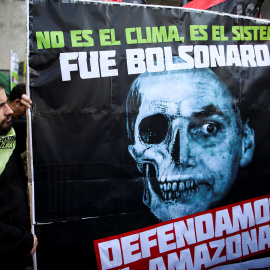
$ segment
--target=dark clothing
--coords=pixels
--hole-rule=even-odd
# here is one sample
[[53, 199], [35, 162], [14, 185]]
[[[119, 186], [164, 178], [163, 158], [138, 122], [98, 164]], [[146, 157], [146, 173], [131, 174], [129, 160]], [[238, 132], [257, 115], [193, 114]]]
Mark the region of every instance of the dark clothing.
[[27, 181], [20, 156], [15, 148], [3, 172], [0, 176], [0, 269], [3, 270], [16, 270], [23, 269], [24, 265], [25, 255], [29, 254], [33, 246], [33, 237], [30, 231], [30, 221], [28, 201], [27, 190]]
[[12, 119], [12, 125], [16, 133], [16, 147], [18, 150], [20, 154], [21, 154], [26, 151], [26, 147], [27, 133], [26, 119], [25, 116], [23, 116], [18, 119]]

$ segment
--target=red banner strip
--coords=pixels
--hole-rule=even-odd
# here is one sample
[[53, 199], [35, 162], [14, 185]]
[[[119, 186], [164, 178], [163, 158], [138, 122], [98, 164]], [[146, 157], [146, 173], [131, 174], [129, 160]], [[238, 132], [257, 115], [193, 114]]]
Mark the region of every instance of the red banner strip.
[[212, 7], [213, 6], [214, 6], [226, 1], [227, 0], [194, 0], [185, 5], [183, 7], [199, 9], [204, 10], [206, 10]]
[[185, 217], [160, 223], [156, 225], [126, 233], [94, 241], [94, 245], [97, 259], [98, 269], [105, 270], [121, 270], [182, 269], [208, 269], [217, 266], [239, 261], [249, 257], [257, 255], [264, 252], [270, 251], [270, 206], [269, 195], [210, 210]]

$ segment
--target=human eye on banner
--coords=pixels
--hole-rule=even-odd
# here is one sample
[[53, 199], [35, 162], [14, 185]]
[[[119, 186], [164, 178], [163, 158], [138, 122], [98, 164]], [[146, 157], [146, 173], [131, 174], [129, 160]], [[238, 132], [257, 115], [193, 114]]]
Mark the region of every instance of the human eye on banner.
[[270, 56], [269, 52], [270, 30], [269, 21], [241, 16], [182, 8], [98, 2], [32, 1], [29, 6], [29, 45], [28, 50], [30, 95], [34, 105], [31, 112], [32, 148], [34, 188], [33, 197], [34, 223], [39, 242], [37, 253], [37, 269], [50, 269], [80, 267], [84, 269], [153, 269], [157, 270], [192, 269], [266, 269], [270, 267], [269, 186], [269, 148]]

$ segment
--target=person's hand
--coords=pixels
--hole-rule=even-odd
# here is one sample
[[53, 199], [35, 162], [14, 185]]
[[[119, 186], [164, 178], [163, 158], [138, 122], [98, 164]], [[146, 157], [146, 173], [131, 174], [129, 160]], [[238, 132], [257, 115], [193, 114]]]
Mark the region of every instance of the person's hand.
[[31, 250], [29, 255], [33, 255], [36, 251], [37, 246], [38, 244], [38, 240], [36, 236], [36, 235], [33, 234], [34, 241], [32, 250]]
[[20, 101], [22, 105], [23, 104], [26, 108], [30, 108], [32, 103], [31, 99], [25, 94], [23, 94]]

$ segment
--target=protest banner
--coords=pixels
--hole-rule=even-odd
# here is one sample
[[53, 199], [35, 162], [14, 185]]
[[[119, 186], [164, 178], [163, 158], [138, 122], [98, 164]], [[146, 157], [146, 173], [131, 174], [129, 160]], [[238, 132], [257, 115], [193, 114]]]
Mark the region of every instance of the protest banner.
[[260, 17], [261, 5], [263, 4], [264, 0], [209, 0], [193, 0], [183, 6], [189, 8], [194, 8], [198, 9], [215, 11], [234, 14], [239, 15], [241, 15], [253, 17]]
[[18, 84], [18, 80], [19, 64], [19, 58], [17, 54], [12, 50], [11, 51], [11, 56], [10, 73], [10, 84], [11, 88], [10, 91]]
[[228, 269], [254, 269], [269, 267], [270, 230], [269, 225], [269, 145], [270, 57], [269, 51], [270, 35], [269, 21], [241, 16], [182, 8], [100, 2], [29, 1], [28, 79], [29, 91], [33, 104], [30, 117], [33, 191], [33, 219], [39, 242], [37, 253], [37, 269], [162, 269]]

